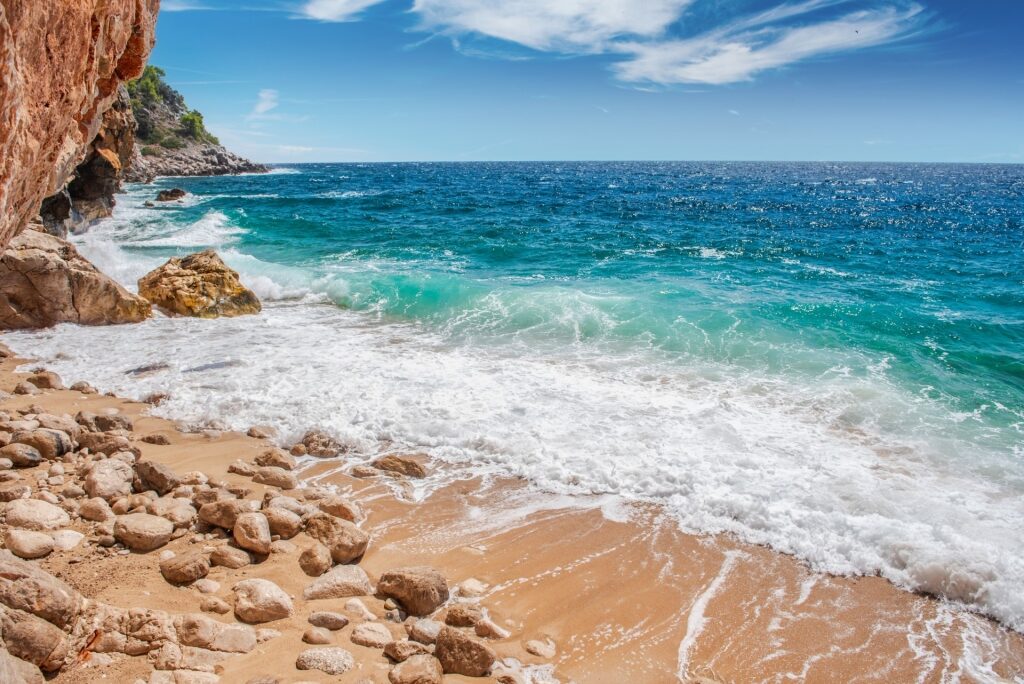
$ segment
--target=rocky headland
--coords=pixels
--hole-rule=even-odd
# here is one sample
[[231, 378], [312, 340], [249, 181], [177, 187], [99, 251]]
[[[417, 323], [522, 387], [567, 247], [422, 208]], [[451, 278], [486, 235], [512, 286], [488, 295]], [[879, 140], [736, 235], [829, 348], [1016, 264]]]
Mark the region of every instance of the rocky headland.
[[125, 180], [131, 182], [150, 182], [155, 176], [201, 176], [267, 172], [266, 166], [249, 161], [225, 149], [216, 137], [206, 130], [202, 113], [188, 107], [182, 95], [167, 84], [162, 70], [154, 66], [147, 66], [141, 78], [129, 83], [127, 89], [132, 114], [137, 126], [135, 147], [125, 173]]

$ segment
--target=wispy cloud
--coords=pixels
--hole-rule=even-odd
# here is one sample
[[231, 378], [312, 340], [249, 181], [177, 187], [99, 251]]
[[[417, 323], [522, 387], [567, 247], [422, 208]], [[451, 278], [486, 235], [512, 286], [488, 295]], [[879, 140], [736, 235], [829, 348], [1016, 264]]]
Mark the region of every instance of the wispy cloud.
[[729, 109], [728, 112], [731, 115], [739, 117], [741, 113], [737, 110], [733, 109]]
[[213, 8], [199, 2], [194, 2], [190, 0], [164, 0], [161, 4], [160, 10], [167, 12], [173, 12], [196, 11], [209, 10]]
[[780, 21], [818, 10], [835, 2], [814, 1], [781, 6], [775, 10], [740, 20], [690, 39], [625, 44], [621, 47], [633, 57], [612, 67], [621, 80], [632, 82], [724, 84], [750, 80], [759, 73], [816, 57], [880, 45], [912, 35], [919, 27], [923, 9], [919, 4], [881, 6], [795, 26], [783, 25]]
[[339, 22], [356, 20], [361, 12], [371, 6], [378, 4], [383, 0], [309, 0], [301, 7], [301, 13], [303, 17], [322, 21]]
[[679, 19], [692, 0], [573, 0], [566, 2], [547, 0], [414, 0], [413, 11], [420, 16], [423, 28], [450, 34], [472, 33], [519, 44], [536, 50], [581, 53], [603, 52], [613, 39], [629, 36], [640, 37], [655, 37], [661, 35], [667, 27]]
[[279, 106], [279, 94], [277, 90], [271, 89], [263, 89], [259, 91], [257, 101], [247, 118], [250, 120], [255, 120], [268, 118], [268, 114]]
[[[760, 73], [819, 57], [882, 45], [917, 34], [927, 19], [923, 7], [913, 0], [799, 0], [781, 3], [767, 10], [740, 16], [687, 37], [679, 37], [681, 28], [688, 27], [688, 12], [697, 0], [503, 0], [412, 0], [411, 12], [418, 17], [419, 29], [451, 38], [456, 48], [467, 55], [522, 59], [522, 54], [466, 46], [463, 37], [501, 41], [536, 51], [570, 55], [597, 54], [618, 55], [622, 59], [611, 68], [620, 81], [636, 85], [725, 84], [750, 80]], [[323, 21], [350, 21], [384, 0], [307, 0], [302, 7], [302, 16]]]

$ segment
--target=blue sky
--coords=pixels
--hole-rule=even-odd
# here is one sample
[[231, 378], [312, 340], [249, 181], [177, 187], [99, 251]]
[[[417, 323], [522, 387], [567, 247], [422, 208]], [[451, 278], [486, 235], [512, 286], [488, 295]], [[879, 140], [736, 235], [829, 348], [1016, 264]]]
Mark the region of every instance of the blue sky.
[[230, 148], [260, 161], [526, 160], [575, 159], [854, 160], [1024, 162], [1024, 0], [418, 0], [164, 0], [152, 59]]

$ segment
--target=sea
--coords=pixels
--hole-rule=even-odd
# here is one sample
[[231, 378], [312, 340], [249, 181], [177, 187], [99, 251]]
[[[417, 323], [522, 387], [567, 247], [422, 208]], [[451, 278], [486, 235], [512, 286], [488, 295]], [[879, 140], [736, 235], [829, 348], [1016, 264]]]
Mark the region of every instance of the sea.
[[[1024, 631], [1024, 166], [813, 163], [545, 163], [318, 164], [279, 166], [267, 175], [160, 179], [153, 185], [129, 185], [111, 217], [71, 241], [102, 270], [133, 290], [139, 277], [176, 255], [214, 248], [264, 302], [261, 315], [211, 320], [157, 317], [135, 326], [57, 328], [4, 335], [4, 341], [64, 376], [135, 398], [166, 391], [170, 398], [154, 412], [193, 425], [243, 429], [256, 423], [276, 426], [285, 445], [311, 427], [327, 430], [368, 461], [385, 443], [425, 452], [473, 476], [525, 478], [540, 490], [659, 504], [688, 532], [725, 533], [796, 556], [819, 571], [880, 576]], [[159, 188], [187, 189], [185, 201], [147, 205]]]

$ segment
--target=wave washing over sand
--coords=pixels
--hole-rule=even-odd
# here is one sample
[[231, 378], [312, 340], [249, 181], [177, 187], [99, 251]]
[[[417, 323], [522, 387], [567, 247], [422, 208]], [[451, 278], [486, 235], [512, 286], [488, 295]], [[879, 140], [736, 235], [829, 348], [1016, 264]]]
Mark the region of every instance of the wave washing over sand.
[[[190, 181], [196, 199], [186, 207], [142, 207], [152, 188], [134, 189], [120, 201], [115, 216], [75, 241], [93, 263], [128, 285], [172, 254], [216, 247], [266, 303], [260, 316], [208, 321], [157, 317], [133, 328], [60, 328], [5, 336], [14, 350], [31, 355], [66, 378], [88, 380], [103, 390], [139, 398], [154, 392], [171, 392], [158, 415], [243, 429], [254, 424], [278, 425], [285, 443], [311, 427], [325, 428], [371, 457], [383, 439], [428, 451], [435, 457], [482, 473], [523, 476], [543, 489], [572, 494], [603, 494], [663, 504], [686, 531], [726, 533], [794, 555], [829, 573], [880, 574], [902, 587], [941, 596], [1024, 630], [1024, 472], [1021, 464], [1020, 407], [1004, 404], [997, 420], [991, 406], [952, 406], [937, 388], [918, 387], [899, 374], [900, 352], [880, 353], [852, 344], [809, 343], [790, 321], [751, 328], [742, 304], [717, 311], [702, 302], [681, 304], [669, 314], [634, 295], [635, 271], [625, 279], [598, 280], [592, 264], [569, 275], [556, 269], [474, 271], [474, 256], [455, 246], [411, 254], [353, 244], [328, 246], [326, 256], [300, 252], [294, 245], [304, 239], [334, 240], [329, 229], [310, 224], [304, 237], [273, 235], [257, 218], [266, 202], [292, 221], [312, 221], [298, 200], [266, 197], [275, 182], [248, 177], [249, 194], [211, 180]], [[816, 292], [821, 301], [807, 301], [809, 327], [826, 325], [814, 317], [825, 299], [842, 299], [856, 263], [829, 272], [808, 252], [776, 255], [771, 265]], [[731, 265], [750, 249], [725, 243], [684, 252], [722, 272], [686, 284], [694, 292], [721, 285], [741, 299], [747, 264]], [[373, 196], [347, 180], [335, 188], [337, 201], [388, 217], [388, 193]], [[679, 280], [643, 281], [644, 292], [681, 286]], [[320, 174], [308, 172], [301, 191], [330, 184]], [[849, 187], [864, 188], [855, 169]], [[717, 353], [693, 353], [701, 344]]]

